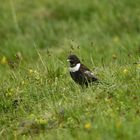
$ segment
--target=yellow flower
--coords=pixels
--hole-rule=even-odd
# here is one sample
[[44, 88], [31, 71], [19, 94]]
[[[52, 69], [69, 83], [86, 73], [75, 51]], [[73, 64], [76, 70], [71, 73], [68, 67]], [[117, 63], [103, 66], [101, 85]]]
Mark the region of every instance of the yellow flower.
[[91, 122], [90, 124], [89, 122], [85, 124], [84, 127], [86, 129], [91, 129]]
[[45, 119], [39, 118], [41, 119], [36, 119], [36, 122], [40, 124], [47, 124], [47, 120]]
[[125, 68], [123, 71], [123, 72], [126, 76], [129, 72], [128, 69]]
[[29, 73], [32, 74], [33, 72], [33, 70], [31, 69], [29, 69]]
[[3, 56], [0, 62], [2, 64], [7, 64], [8, 62], [6, 57], [4, 56]]

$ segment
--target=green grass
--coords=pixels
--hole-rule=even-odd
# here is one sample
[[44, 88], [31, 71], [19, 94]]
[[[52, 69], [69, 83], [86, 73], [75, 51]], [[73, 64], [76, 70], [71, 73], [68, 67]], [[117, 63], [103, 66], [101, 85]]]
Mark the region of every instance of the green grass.
[[[30, 1], [20, 0], [11, 0], [7, 1], [1, 0], [0, 11], [0, 89], [0, 139], [32, 139], [41, 140], [45, 139], [72, 140], [89, 140], [93, 139], [102, 140], [112, 140], [117, 139], [126, 140], [140, 140], [140, 66], [133, 63], [139, 62], [140, 52], [140, 4], [139, 0], [130, 1], [126, 0], [106, 0], [102, 1], [94, 0], [75, 0], [71, 1], [60, 0], [39, 0]], [[97, 76], [104, 84], [94, 85], [90, 87], [83, 89], [73, 82], [69, 75], [66, 59], [70, 52], [78, 55], [87, 66], [94, 71]]]

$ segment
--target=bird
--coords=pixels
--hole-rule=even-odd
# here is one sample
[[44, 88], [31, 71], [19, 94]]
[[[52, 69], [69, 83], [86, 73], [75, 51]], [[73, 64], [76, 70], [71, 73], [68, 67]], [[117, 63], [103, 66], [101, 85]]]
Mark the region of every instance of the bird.
[[90, 69], [85, 66], [85, 65], [81, 63], [80, 59], [75, 55], [74, 54], [70, 54], [68, 57], [67, 61], [68, 61], [70, 65], [69, 70], [71, 77], [75, 82], [83, 87], [84, 86], [88, 87], [89, 84], [94, 82], [98, 83], [98, 78], [96, 78], [94, 74], [90, 71]]

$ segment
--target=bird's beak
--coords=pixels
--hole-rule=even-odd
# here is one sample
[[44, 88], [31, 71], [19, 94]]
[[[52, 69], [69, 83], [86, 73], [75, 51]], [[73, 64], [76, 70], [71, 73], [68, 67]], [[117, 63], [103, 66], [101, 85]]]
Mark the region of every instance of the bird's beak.
[[67, 59], [68, 62], [70, 62], [70, 59]]

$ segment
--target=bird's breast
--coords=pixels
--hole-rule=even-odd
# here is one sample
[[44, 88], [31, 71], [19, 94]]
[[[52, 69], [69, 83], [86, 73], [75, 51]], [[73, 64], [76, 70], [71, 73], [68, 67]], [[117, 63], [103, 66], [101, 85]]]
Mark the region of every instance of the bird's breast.
[[83, 72], [77, 71], [75, 72], [70, 72], [70, 74], [72, 78], [76, 83], [83, 84], [83, 83], [85, 80], [85, 78], [83, 74], [81, 73]]

